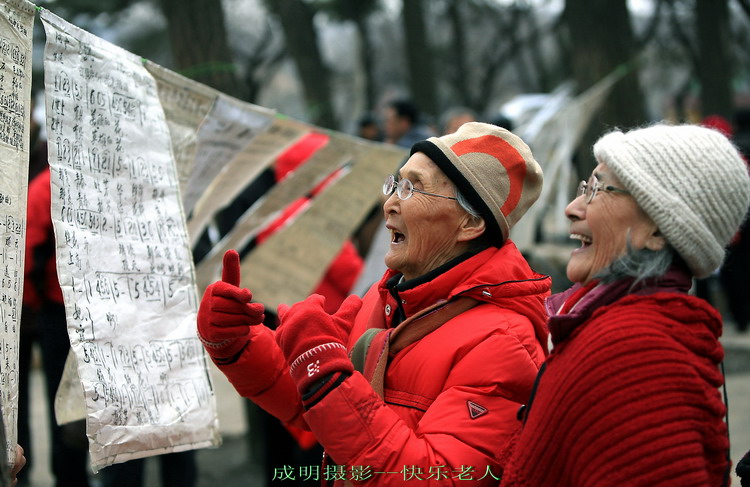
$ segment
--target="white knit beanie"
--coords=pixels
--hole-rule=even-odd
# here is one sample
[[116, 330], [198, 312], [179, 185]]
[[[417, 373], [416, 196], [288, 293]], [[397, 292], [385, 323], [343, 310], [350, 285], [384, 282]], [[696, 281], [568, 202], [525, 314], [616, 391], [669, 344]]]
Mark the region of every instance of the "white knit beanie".
[[656, 225], [668, 242], [684, 260], [697, 278], [706, 277], [722, 264], [725, 248], [743, 220], [750, 204], [750, 179], [747, 166], [737, 150], [727, 138], [716, 130], [694, 125], [671, 126], [660, 124], [624, 133], [617, 131], [604, 135], [593, 147], [595, 158], [610, 168]]

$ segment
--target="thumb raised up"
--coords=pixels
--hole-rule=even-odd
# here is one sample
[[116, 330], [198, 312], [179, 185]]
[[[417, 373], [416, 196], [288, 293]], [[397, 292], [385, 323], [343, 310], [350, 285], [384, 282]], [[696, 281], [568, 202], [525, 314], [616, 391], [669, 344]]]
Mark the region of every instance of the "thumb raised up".
[[240, 262], [239, 255], [236, 250], [232, 249], [226, 251], [223, 258], [222, 277], [222, 281], [235, 286], [239, 286], [240, 282]]

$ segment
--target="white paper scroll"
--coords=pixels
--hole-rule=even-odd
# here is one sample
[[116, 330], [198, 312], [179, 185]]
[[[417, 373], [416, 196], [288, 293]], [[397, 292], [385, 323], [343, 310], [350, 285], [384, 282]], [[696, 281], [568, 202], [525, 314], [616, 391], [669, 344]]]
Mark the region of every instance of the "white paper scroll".
[[0, 3], [0, 348], [0, 402], [2, 406], [5, 433], [3, 446], [7, 452], [7, 460], [2, 456], [2, 463], [14, 462], [15, 448], [17, 438], [18, 366], [19, 327], [22, 303], [27, 191], [28, 187], [30, 101], [34, 10], [33, 5], [23, 0], [7, 0]]
[[269, 127], [273, 119], [274, 111], [239, 101], [221, 94], [216, 100], [211, 110], [204, 120], [198, 131], [198, 145], [193, 168], [183, 199], [185, 213], [190, 213], [204, 191], [227, 164], [259, 134]]
[[214, 394], [203, 349], [195, 333], [197, 300], [192, 263], [166, 121], [158, 99], [156, 83], [137, 57], [85, 32], [45, 10], [41, 14], [47, 37], [45, 52], [45, 77], [49, 159], [52, 172], [52, 214], [57, 245], [57, 269], [64, 297], [69, 335], [76, 358], [87, 410], [87, 432], [93, 469], [134, 458], [217, 445], [219, 436]]
[[152, 62], [146, 60], [145, 67], [156, 80], [159, 98], [164, 111], [171, 138], [173, 154], [176, 162], [182, 195], [186, 193], [188, 182], [193, 171], [198, 143], [198, 129], [219, 96], [219, 91], [175, 73]]

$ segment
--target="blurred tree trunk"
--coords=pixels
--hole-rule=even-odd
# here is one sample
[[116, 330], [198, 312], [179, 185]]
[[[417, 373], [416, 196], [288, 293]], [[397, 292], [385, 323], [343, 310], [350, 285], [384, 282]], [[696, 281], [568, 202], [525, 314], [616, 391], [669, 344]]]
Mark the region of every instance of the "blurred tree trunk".
[[626, 128], [642, 124], [645, 120], [644, 98], [639, 85], [637, 66], [635, 62], [636, 43], [630, 22], [630, 17], [626, 0], [566, 0], [563, 16], [571, 43], [571, 56], [574, 78], [577, 84], [578, 93], [584, 91], [618, 68], [629, 70], [627, 74], [615, 85], [600, 112], [594, 116], [593, 122], [579, 148], [577, 169], [580, 177], [587, 177], [595, 163], [591, 154], [591, 146], [602, 133], [616, 126]]
[[477, 109], [477, 107], [471, 107], [471, 99], [467, 82], [467, 73], [466, 60], [467, 54], [466, 47], [466, 35], [463, 20], [460, 13], [459, 0], [449, 0], [448, 5], [447, 12], [453, 33], [452, 51], [452, 61], [455, 67], [445, 73], [451, 77], [453, 87], [461, 105]]
[[309, 4], [302, 0], [269, 0], [265, 2], [270, 11], [279, 19], [285, 36], [287, 49], [295, 63], [303, 88], [311, 120], [313, 124], [332, 129], [338, 129], [332, 103], [330, 80], [330, 73], [327, 67], [323, 62], [319, 49], [317, 35], [313, 20], [315, 12]]
[[528, 49], [531, 65], [533, 70], [536, 74], [536, 82], [538, 91], [545, 93], [551, 91], [554, 87], [550, 80], [549, 69], [543, 58], [542, 51], [542, 31], [537, 16], [537, 10], [530, 8], [527, 15], [531, 36], [528, 43]]
[[366, 110], [371, 110], [375, 107], [377, 100], [374, 67], [375, 49], [371, 40], [368, 19], [372, 14], [381, 8], [379, 0], [308, 0], [317, 10], [331, 14], [333, 18], [342, 21], [350, 21], [355, 24], [359, 38], [359, 58], [364, 76], [364, 93]]
[[365, 81], [365, 101], [367, 110], [372, 110], [376, 104], [376, 96], [374, 74], [374, 50], [370, 39], [370, 35], [366, 17], [357, 17], [355, 20], [360, 39], [360, 55]]
[[405, 38], [411, 97], [417, 105], [421, 111], [434, 117], [438, 115], [438, 110], [436, 92], [436, 81], [432, 62], [433, 58], [426, 36], [423, 0], [403, 0], [402, 16]]
[[697, 0], [695, 16], [698, 39], [698, 51], [699, 59], [698, 74], [701, 86], [701, 111], [703, 116], [712, 115], [721, 115], [731, 120], [733, 106], [731, 81], [732, 77], [732, 64], [729, 53], [729, 16], [727, 0]]
[[192, 79], [210, 86], [227, 94], [241, 99], [245, 99], [246, 91], [240, 79], [229, 48], [221, 0], [160, 0], [160, 7], [167, 21], [167, 28], [173, 56], [175, 70]]

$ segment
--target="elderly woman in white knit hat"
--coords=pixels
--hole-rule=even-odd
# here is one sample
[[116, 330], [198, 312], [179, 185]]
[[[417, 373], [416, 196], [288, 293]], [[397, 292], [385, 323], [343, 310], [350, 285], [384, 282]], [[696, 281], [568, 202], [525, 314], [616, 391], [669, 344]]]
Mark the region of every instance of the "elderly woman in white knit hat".
[[598, 164], [589, 180], [580, 182], [577, 196], [566, 209], [572, 238], [582, 243], [571, 255], [566, 274], [575, 284], [570, 290], [547, 299], [548, 323], [553, 349], [537, 379], [535, 394], [519, 416], [524, 424], [505, 473], [502, 486], [719, 486], [726, 482], [729, 469], [726, 409], [721, 397], [723, 350], [718, 340], [722, 330], [721, 316], [707, 302], [688, 294], [692, 277], [706, 277], [722, 263], [725, 247], [741, 223], [750, 199], [750, 179], [741, 155], [721, 133], [704, 127], [656, 125], [624, 133], [617, 131], [603, 136], [593, 147]]
[[[261, 324], [262, 304], [249, 304], [251, 291], [240, 288], [237, 253], [225, 255], [224, 280], [208, 287], [198, 314], [198, 330], [209, 354], [243, 396], [248, 397], [288, 424], [311, 429], [330, 457], [324, 480], [342, 484], [370, 481], [374, 485], [403, 485], [408, 479], [424, 485], [451, 485], [471, 481], [473, 485], [497, 485], [503, 466], [501, 454], [517, 425], [516, 411], [529, 397], [538, 369], [546, 355], [547, 333], [544, 300], [549, 294], [550, 278], [533, 272], [509, 237], [509, 231], [541, 193], [542, 174], [528, 147], [515, 135], [492, 124], [466, 123], [456, 133], [415, 143], [411, 156], [395, 177], [389, 174], [382, 189], [388, 197], [382, 209], [392, 238], [385, 260], [389, 269], [362, 299], [351, 295], [332, 317], [323, 310], [322, 297], [314, 295], [290, 308], [279, 307], [281, 323], [276, 333]], [[290, 466], [297, 479], [301, 474], [297, 466]]]

